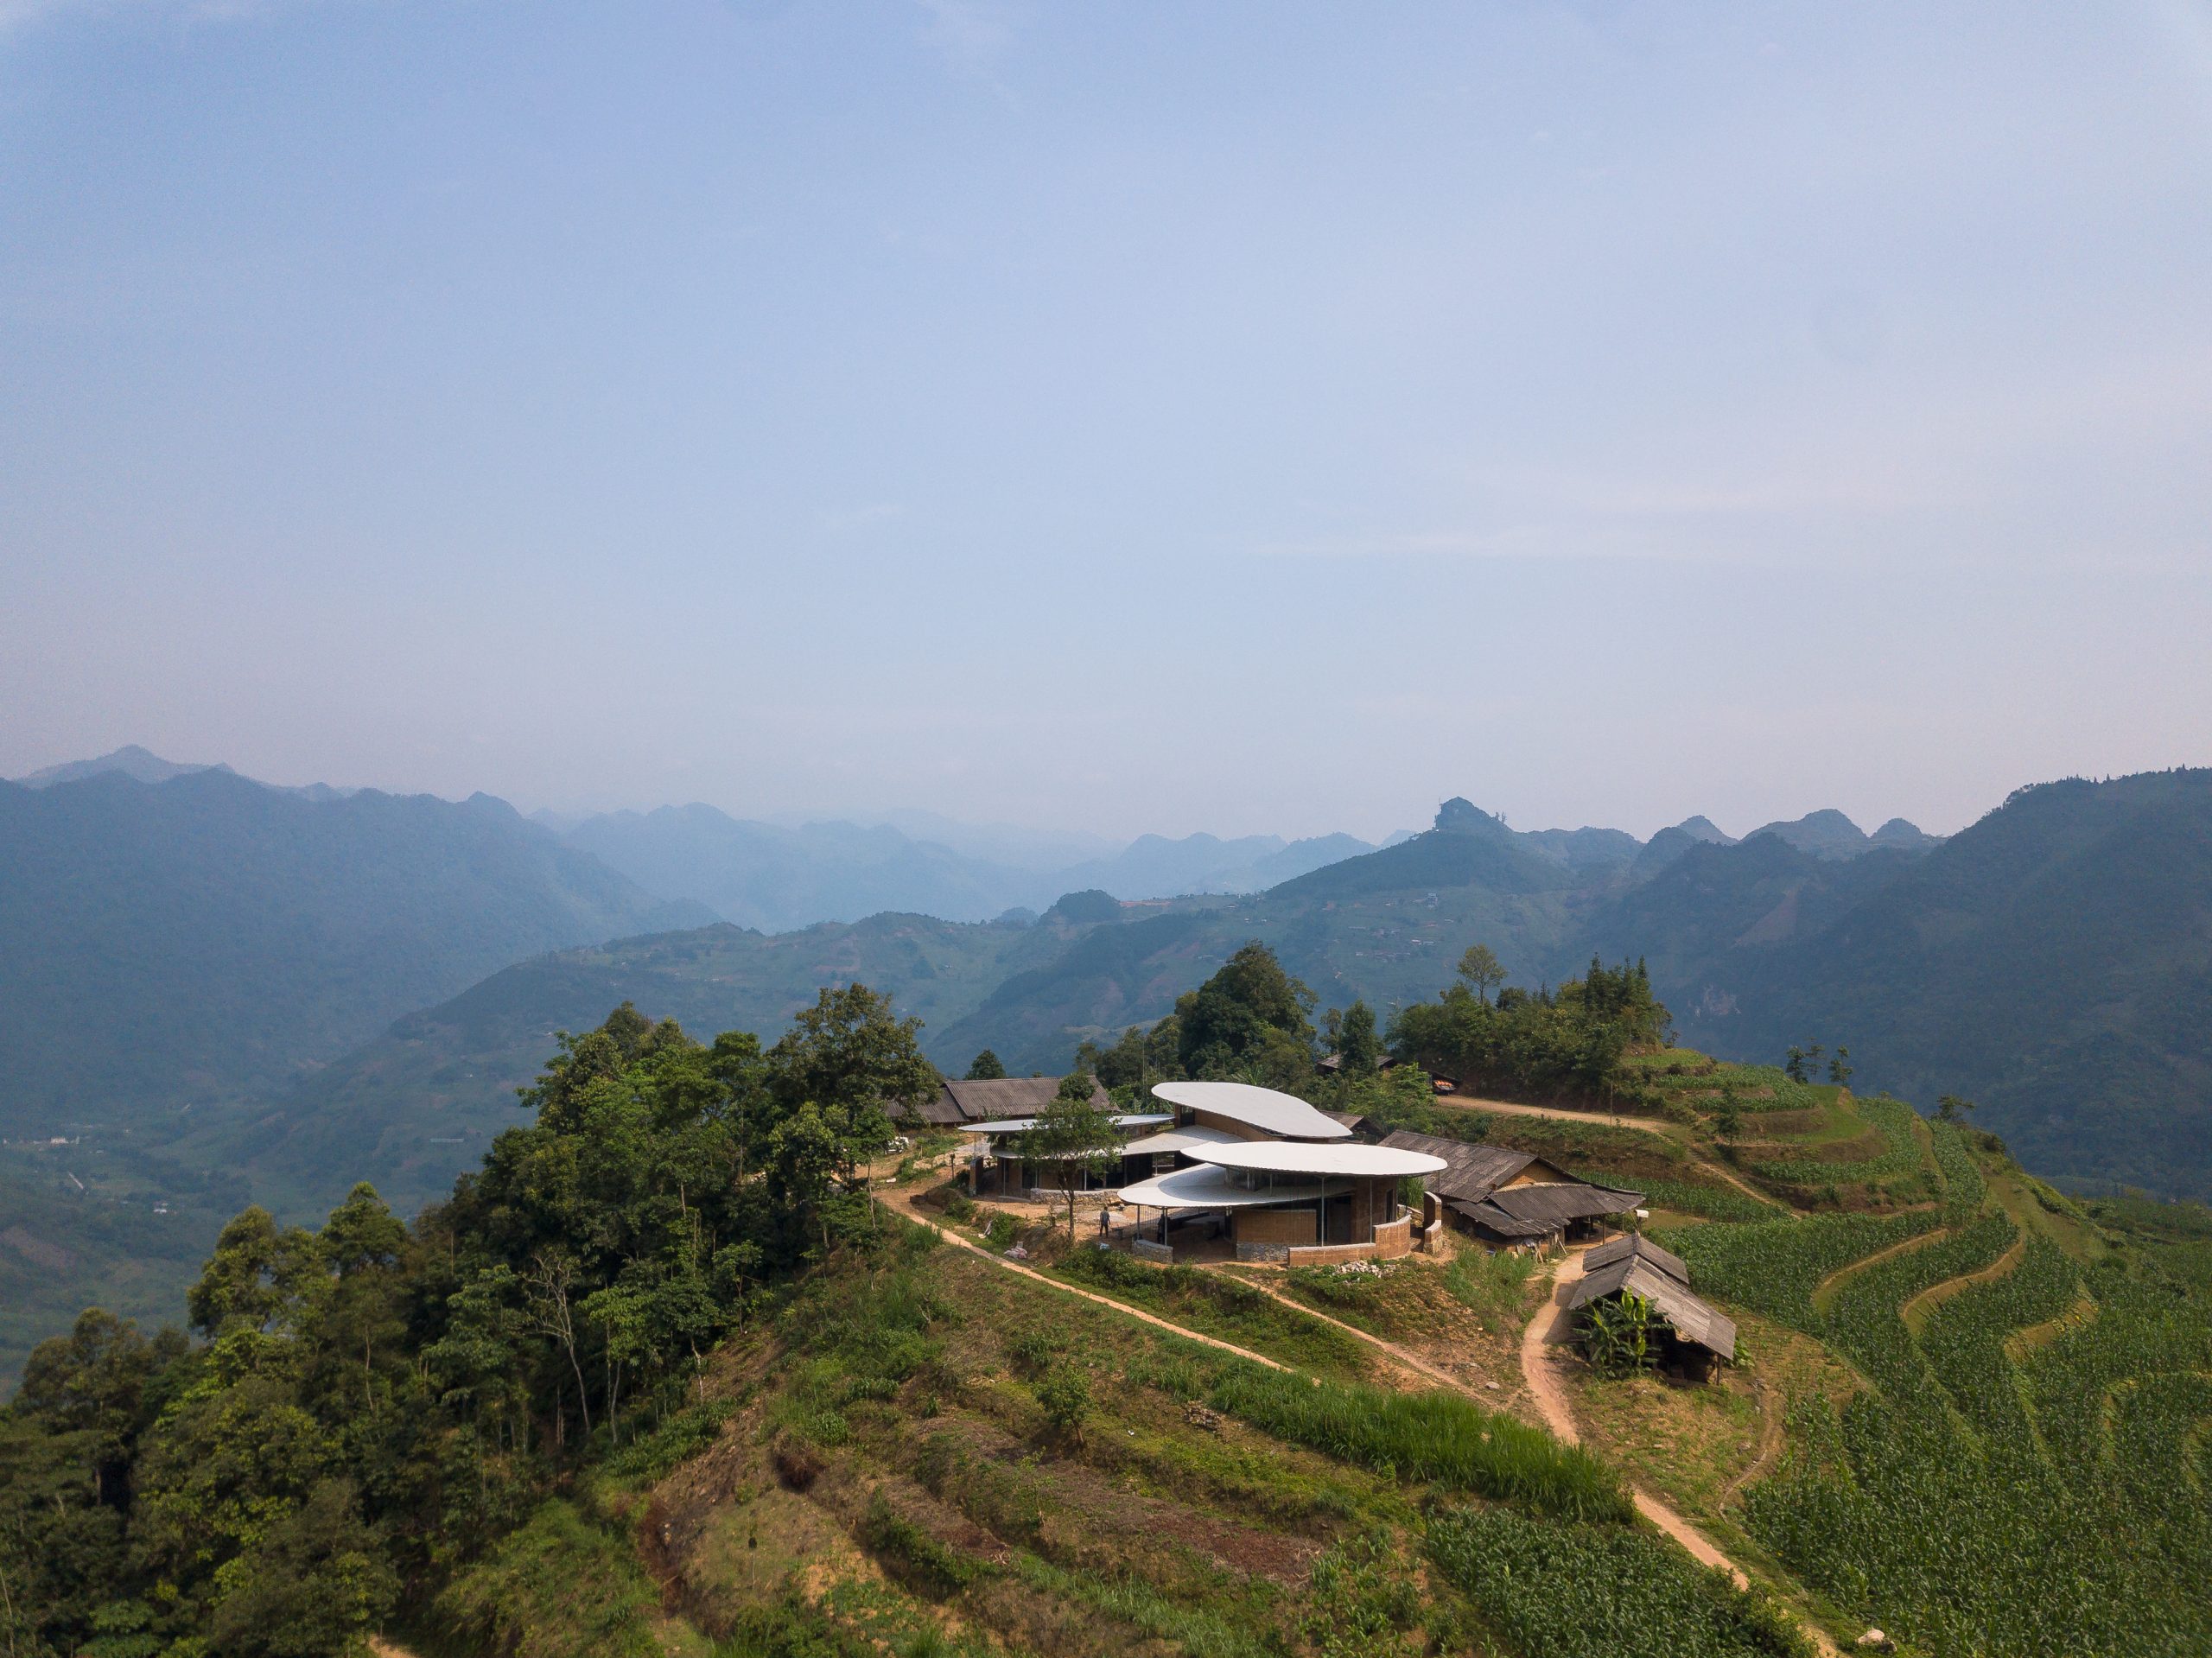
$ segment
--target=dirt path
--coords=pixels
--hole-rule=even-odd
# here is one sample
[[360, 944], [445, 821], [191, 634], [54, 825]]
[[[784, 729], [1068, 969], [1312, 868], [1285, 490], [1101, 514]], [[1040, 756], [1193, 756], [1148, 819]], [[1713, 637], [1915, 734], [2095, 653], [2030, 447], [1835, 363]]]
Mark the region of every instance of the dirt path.
[[1716, 1502], [1715, 1508], [1723, 1508], [1768, 1471], [1778, 1458], [1783, 1447], [1784, 1438], [1782, 1413], [1775, 1408], [1764, 1383], [1757, 1375], [1752, 1378], [1753, 1395], [1761, 1413], [1760, 1444], [1753, 1462], [1726, 1486]]
[[1393, 1363], [1428, 1382], [1480, 1397], [1462, 1381], [1395, 1343], [1332, 1317], [1251, 1279], [1221, 1271], [1219, 1275], [1268, 1298], [1302, 1314], [1335, 1328], [1379, 1350]]
[[910, 1221], [926, 1228], [941, 1240], [976, 1255], [1001, 1268], [1025, 1277], [1060, 1292], [1112, 1309], [1137, 1320], [1191, 1341], [1249, 1360], [1280, 1371], [1291, 1368], [1265, 1355], [1195, 1331], [1114, 1299], [1063, 1282], [1014, 1261], [954, 1232], [918, 1210], [911, 1194], [895, 1190], [878, 1190], [877, 1200]]
[[[1580, 1435], [1545, 1344], [1557, 1331], [1562, 1337], [1569, 1320], [1564, 1304], [1568, 1289], [1582, 1274], [1581, 1254], [1577, 1251], [1560, 1262], [1551, 1301], [1533, 1318], [1523, 1332], [1521, 1357], [1523, 1376], [1546, 1425], [1563, 1443], [1580, 1444]], [[999, 1267], [1065, 1293], [1097, 1304], [1177, 1336], [1282, 1371], [1290, 1368], [1266, 1356], [1192, 1331], [1115, 1299], [1058, 1280], [1002, 1256], [955, 1233], [917, 1209], [912, 1194], [894, 1188], [876, 1192], [877, 1200], [948, 1242], [967, 1250]], [[1702, 1564], [1726, 1571], [1738, 1588], [1748, 1587], [1749, 1579], [1741, 1567], [1678, 1513], [1643, 1490], [1630, 1488], [1637, 1510]], [[1260, 1292], [1379, 1349], [1407, 1369], [1459, 1392], [1472, 1394], [1465, 1383], [1394, 1344], [1320, 1313], [1264, 1287]], [[1803, 1628], [1822, 1654], [1840, 1658], [1839, 1650], [1823, 1632], [1807, 1622]]]
[[[1521, 1351], [1522, 1366], [1529, 1390], [1547, 1426], [1563, 1443], [1580, 1444], [1580, 1437], [1555, 1360], [1546, 1349], [1564, 1343], [1572, 1327], [1566, 1303], [1573, 1286], [1583, 1275], [1582, 1252], [1577, 1250], [1560, 1261], [1551, 1298], [1538, 1310], [1523, 1331]], [[1703, 1565], [1725, 1570], [1739, 1589], [1747, 1588], [1750, 1581], [1743, 1568], [1681, 1515], [1649, 1492], [1631, 1486], [1630, 1493], [1637, 1511]], [[1801, 1617], [1799, 1624], [1823, 1655], [1837, 1655], [1840, 1651], [1824, 1632]]]

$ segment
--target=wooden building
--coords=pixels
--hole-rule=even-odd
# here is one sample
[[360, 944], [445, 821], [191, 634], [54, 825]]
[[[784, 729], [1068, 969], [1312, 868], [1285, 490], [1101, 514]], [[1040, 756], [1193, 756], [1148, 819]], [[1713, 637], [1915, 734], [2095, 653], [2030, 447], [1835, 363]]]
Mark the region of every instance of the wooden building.
[[1643, 1194], [1599, 1186], [1580, 1180], [1538, 1155], [1503, 1147], [1400, 1130], [1384, 1136], [1382, 1145], [1437, 1157], [1446, 1166], [1425, 1182], [1454, 1226], [1497, 1248], [1531, 1248], [1548, 1254], [1574, 1240], [1600, 1234], [1607, 1217], [1632, 1211], [1643, 1202]]
[[[924, 1123], [937, 1128], [964, 1128], [983, 1122], [1036, 1115], [1056, 1097], [1061, 1080], [1058, 1076], [980, 1080], [947, 1080], [934, 1100], [925, 1102], [917, 1113]], [[1101, 1109], [1111, 1109], [1106, 1089], [1095, 1082], [1091, 1102]]]
[[1640, 1235], [1630, 1233], [1608, 1241], [1591, 1249], [1584, 1257], [1585, 1276], [1575, 1284], [1567, 1304], [1571, 1313], [1632, 1292], [1645, 1298], [1665, 1326], [1667, 1337], [1661, 1361], [1662, 1366], [1703, 1380], [1716, 1363], [1733, 1361], [1737, 1332], [1732, 1322], [1690, 1291], [1688, 1268], [1678, 1257]]

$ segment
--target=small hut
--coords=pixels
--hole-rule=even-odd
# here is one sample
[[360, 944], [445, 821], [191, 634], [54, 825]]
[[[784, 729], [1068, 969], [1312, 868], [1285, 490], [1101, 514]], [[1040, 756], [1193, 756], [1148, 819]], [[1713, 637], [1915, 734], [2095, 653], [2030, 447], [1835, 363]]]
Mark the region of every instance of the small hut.
[[1733, 1322], [1690, 1292], [1688, 1269], [1680, 1258], [1638, 1234], [1627, 1234], [1592, 1248], [1584, 1258], [1585, 1275], [1573, 1287], [1567, 1305], [1573, 1313], [1631, 1293], [1644, 1297], [1663, 1325], [1662, 1359], [1662, 1366], [1699, 1380], [1709, 1378], [1715, 1363], [1734, 1360], [1736, 1333]]

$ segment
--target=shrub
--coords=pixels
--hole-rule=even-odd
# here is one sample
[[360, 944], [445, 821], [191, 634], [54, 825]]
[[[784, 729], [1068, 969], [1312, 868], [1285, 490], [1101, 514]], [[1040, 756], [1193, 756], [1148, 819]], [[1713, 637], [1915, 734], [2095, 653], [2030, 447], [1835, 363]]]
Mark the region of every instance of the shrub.
[[1047, 1369], [1059, 1348], [1042, 1329], [1031, 1325], [1018, 1331], [1007, 1344], [1008, 1353], [1017, 1369], [1025, 1374], [1039, 1374]]
[[993, 1213], [984, 1236], [986, 1242], [991, 1248], [1002, 1251], [1011, 1247], [1019, 1233], [1019, 1224], [1014, 1217], [1004, 1210]]
[[1034, 1392], [1047, 1420], [1056, 1432], [1067, 1435], [1077, 1434], [1089, 1414], [1091, 1401], [1089, 1378], [1084, 1371], [1072, 1366], [1058, 1366], [1036, 1384]]

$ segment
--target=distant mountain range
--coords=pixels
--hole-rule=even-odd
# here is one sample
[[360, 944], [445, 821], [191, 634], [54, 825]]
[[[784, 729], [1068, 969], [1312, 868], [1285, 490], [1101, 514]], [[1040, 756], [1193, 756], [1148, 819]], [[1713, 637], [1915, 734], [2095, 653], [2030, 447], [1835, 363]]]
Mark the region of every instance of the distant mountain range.
[[221, 768], [176, 768], [150, 785], [118, 768], [27, 786], [0, 782], [0, 1135], [131, 1119], [289, 1082], [302, 1066], [336, 1057], [410, 1009], [448, 995], [519, 956], [614, 936], [697, 924], [711, 918], [701, 906], [661, 900], [482, 795], [461, 803], [365, 791], [323, 795], [267, 788]]
[[1060, 1070], [1077, 1041], [1159, 1018], [1245, 939], [1265, 940], [1331, 1006], [1363, 996], [1386, 1012], [1443, 988], [1467, 943], [1489, 942], [1520, 983], [1557, 982], [1597, 955], [1645, 958], [1688, 1042], [1726, 1056], [1775, 1061], [1791, 1043], [1848, 1046], [1860, 1091], [1890, 1087], [1927, 1108], [1943, 1091], [1968, 1096], [2034, 1166], [2060, 1176], [2212, 1193], [2212, 774], [2201, 772], [2028, 789], [1957, 837], [1841, 835], [1820, 815], [1732, 842], [1702, 824], [1624, 848], [1605, 831], [1517, 833], [1463, 801], [1447, 802], [1430, 831], [1248, 894], [1122, 904], [1071, 898], [1039, 924], [960, 924], [894, 913], [772, 937], [725, 927], [520, 962], [451, 1004], [427, 1011], [304, 1085], [238, 1146], [240, 1161], [296, 1186], [324, 1159], [302, 1153], [304, 1124], [386, 1125], [378, 1154], [432, 1189], [448, 1171], [407, 1147], [409, 1134], [473, 1146], [511, 1117], [507, 1090], [542, 1058], [547, 1030], [596, 1017], [624, 998], [704, 1030], [743, 1026], [771, 1036], [818, 985], [863, 977], [925, 1018], [928, 1051], [949, 1070], [991, 1045], [1014, 1071]]
[[[220, 766], [181, 767], [138, 750], [0, 785], [0, 1236], [49, 1236], [81, 1182], [105, 1204], [38, 1281], [58, 1307], [97, 1265], [102, 1297], [159, 1298], [133, 1262], [189, 1259], [245, 1191], [308, 1216], [365, 1177], [411, 1208], [476, 1160], [563, 1029], [588, 1026], [624, 999], [702, 1033], [741, 1027], [772, 1038], [820, 987], [864, 979], [923, 1019], [927, 1051], [950, 1070], [988, 1045], [1015, 1071], [1060, 1070], [1078, 1042], [1158, 1019], [1243, 942], [1262, 939], [1331, 1007], [1363, 996], [1384, 1013], [1442, 988], [1470, 943], [1489, 943], [1519, 983], [1558, 982], [1598, 955], [1645, 958], [1685, 1041], [1728, 1058], [1776, 1060], [1792, 1042], [1849, 1047], [1859, 1091], [1887, 1087], [1927, 1108], [1939, 1093], [1963, 1094], [2038, 1172], [2179, 1195], [2212, 1196], [2212, 780], [2202, 770], [2031, 787], [1948, 841], [1894, 821], [1869, 835], [1834, 811], [1765, 826], [1738, 842], [1696, 817], [1649, 839], [1599, 828], [1517, 832], [1462, 799], [1445, 802], [1430, 829], [1370, 849], [1351, 837], [1145, 838], [1124, 847], [925, 823], [770, 826], [695, 806], [583, 820], [557, 833], [496, 801], [263, 787]], [[714, 918], [747, 907], [785, 918], [858, 904], [868, 914], [760, 930]], [[170, 1216], [121, 1224], [166, 1196]]]
[[[1468, 942], [1489, 942], [1522, 982], [1557, 981], [1597, 953], [1644, 956], [1687, 1040], [1732, 1057], [1775, 1058], [1793, 1040], [1850, 1046], [1859, 1086], [1973, 1096], [2031, 1165], [2058, 1173], [2183, 1190], [2212, 1172], [2212, 1055], [2193, 1009], [2212, 1007], [2206, 772], [2032, 788], [1948, 842], [1895, 820], [1869, 835], [1834, 810], [1766, 825], [1738, 842], [1700, 816], [1642, 840], [1605, 828], [1517, 832], [1461, 799], [1446, 803], [1431, 829], [1376, 848], [1352, 837], [1144, 837], [1110, 853], [1054, 866], [1069, 842], [950, 847], [887, 823], [771, 825], [696, 806], [586, 818], [557, 835], [494, 802], [263, 788], [219, 766], [185, 766], [133, 749], [0, 787], [0, 1128], [13, 1134], [227, 1102], [275, 1138], [238, 1153], [293, 1190], [351, 1176], [321, 1120], [351, 1148], [467, 1118], [436, 1155], [397, 1150], [385, 1159], [427, 1191], [442, 1185], [559, 1029], [628, 997], [707, 1027], [775, 1031], [821, 984], [865, 976], [925, 1016], [931, 1054], [950, 1068], [988, 1045], [1018, 1069], [1057, 1069], [1077, 1040], [1156, 1018], [1245, 938], [1265, 939], [1332, 1005], [1361, 994], [1386, 1010], [1439, 989]], [[761, 924], [668, 931], [734, 912]], [[1052, 907], [1060, 886], [1118, 899]], [[469, 1008], [509, 1013], [496, 1030]]]
[[964, 850], [882, 823], [817, 822], [792, 826], [732, 817], [712, 806], [694, 804], [595, 816], [560, 826], [563, 838], [664, 899], [696, 901], [738, 924], [779, 931], [823, 921], [851, 921], [889, 909], [955, 920], [992, 920], [1011, 911], [1040, 911], [1068, 891], [1100, 890], [1122, 899], [1254, 892], [1325, 864], [1375, 850], [1374, 844], [1342, 833], [1289, 842], [1271, 835], [1224, 840], [1203, 832], [1176, 840], [1148, 834], [1116, 850], [1066, 863], [1014, 861], [1007, 846]]

